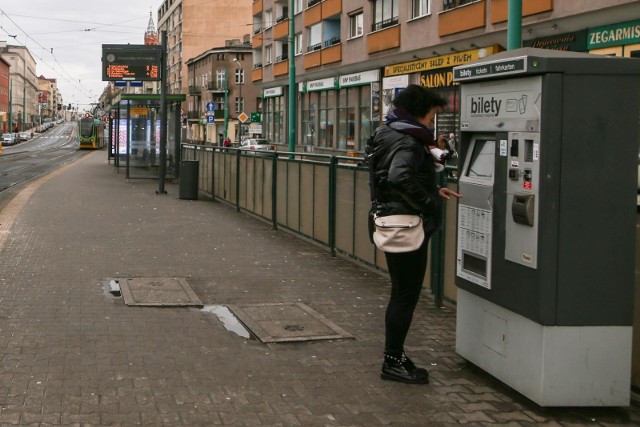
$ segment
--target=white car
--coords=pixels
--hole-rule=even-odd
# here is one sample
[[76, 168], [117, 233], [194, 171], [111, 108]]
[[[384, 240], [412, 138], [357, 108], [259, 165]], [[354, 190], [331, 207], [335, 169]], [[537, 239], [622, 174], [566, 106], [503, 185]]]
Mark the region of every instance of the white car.
[[21, 141], [25, 141], [29, 140], [30, 137], [28, 133], [26, 132], [20, 132], [19, 135], [19, 140]]
[[4, 133], [6, 134], [2, 134], [2, 144], [5, 146], [10, 146], [16, 144], [17, 141], [15, 139], [14, 134], [10, 133]]
[[272, 150], [271, 142], [267, 139], [263, 138], [249, 138], [242, 141], [240, 148], [250, 150]]

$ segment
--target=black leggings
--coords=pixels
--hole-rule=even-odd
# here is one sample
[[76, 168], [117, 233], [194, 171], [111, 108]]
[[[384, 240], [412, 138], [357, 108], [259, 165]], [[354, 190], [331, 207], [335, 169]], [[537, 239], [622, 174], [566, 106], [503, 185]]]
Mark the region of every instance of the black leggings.
[[414, 310], [418, 302], [421, 291], [427, 264], [427, 253], [429, 236], [425, 236], [425, 240], [421, 247], [415, 251], [402, 253], [385, 253], [389, 273], [391, 280], [391, 297], [386, 311], [385, 322], [385, 353], [392, 355], [397, 355], [403, 351], [404, 342], [411, 324]]

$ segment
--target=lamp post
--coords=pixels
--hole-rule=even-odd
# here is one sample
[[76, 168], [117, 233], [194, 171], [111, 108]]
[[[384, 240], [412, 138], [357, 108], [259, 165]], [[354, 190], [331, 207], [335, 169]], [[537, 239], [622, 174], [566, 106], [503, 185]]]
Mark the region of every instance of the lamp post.
[[[234, 58], [233, 61], [236, 62], [239, 68], [237, 70], [239, 71], [237, 80], [236, 84], [238, 85], [239, 89], [239, 93], [238, 108], [240, 113], [242, 113], [244, 108], [242, 98], [242, 93], [243, 75], [241, 63], [239, 62], [237, 58]], [[242, 124], [239, 119], [239, 144], [242, 144], [243, 129]]]

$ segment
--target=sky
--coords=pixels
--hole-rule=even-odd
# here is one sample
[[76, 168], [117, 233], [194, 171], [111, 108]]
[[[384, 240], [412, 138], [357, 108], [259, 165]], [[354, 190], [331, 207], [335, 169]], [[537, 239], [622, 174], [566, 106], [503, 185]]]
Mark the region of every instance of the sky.
[[78, 104], [80, 110], [89, 109], [89, 104], [96, 102], [108, 82], [102, 82], [101, 62], [102, 44], [143, 44], [150, 11], [157, 29], [157, 11], [163, 0], [110, 0], [106, 2], [79, 0], [0, 0], [0, 41], [5, 41], [10, 45], [19, 45], [26, 46], [36, 61], [36, 74], [49, 78], [56, 78], [64, 103]]

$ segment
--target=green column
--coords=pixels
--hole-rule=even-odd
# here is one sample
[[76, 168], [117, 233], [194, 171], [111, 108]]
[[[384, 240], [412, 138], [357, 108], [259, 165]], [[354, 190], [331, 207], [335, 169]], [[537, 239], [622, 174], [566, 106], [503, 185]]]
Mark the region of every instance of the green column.
[[296, 99], [295, 76], [296, 72], [295, 67], [295, 15], [294, 10], [295, 4], [295, 0], [290, 0], [289, 13], [289, 78], [288, 101], [288, 124], [289, 128], [288, 149], [289, 152], [294, 152], [296, 143]]
[[522, 47], [522, 0], [509, 0], [508, 5], [508, 16], [507, 39], [507, 49], [512, 50], [517, 49]]

